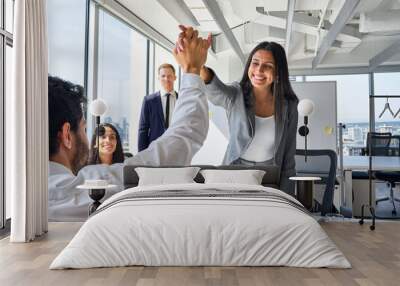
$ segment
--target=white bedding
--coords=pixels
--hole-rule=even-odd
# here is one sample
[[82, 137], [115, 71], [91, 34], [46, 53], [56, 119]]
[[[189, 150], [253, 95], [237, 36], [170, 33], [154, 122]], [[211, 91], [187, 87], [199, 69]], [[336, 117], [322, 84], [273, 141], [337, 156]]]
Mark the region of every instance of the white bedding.
[[278, 190], [261, 186], [230, 184], [180, 184], [176, 185], [138, 187], [126, 190], [111, 197], [100, 206], [103, 210], [89, 218], [69, 244], [51, 264], [50, 269], [108, 267], [134, 265], [157, 266], [246, 266], [280, 266], [350, 268], [350, 264], [341, 252], [330, 239], [315, 219], [297, 207], [277, 199], [266, 200], [262, 198], [210, 197], [143, 198], [112, 203], [120, 198], [132, 194], [136, 195], [140, 192], [150, 191], [189, 190], [199, 192], [214, 189], [219, 191], [260, 190], [267, 192], [271, 196], [281, 196], [298, 203], [295, 199]]

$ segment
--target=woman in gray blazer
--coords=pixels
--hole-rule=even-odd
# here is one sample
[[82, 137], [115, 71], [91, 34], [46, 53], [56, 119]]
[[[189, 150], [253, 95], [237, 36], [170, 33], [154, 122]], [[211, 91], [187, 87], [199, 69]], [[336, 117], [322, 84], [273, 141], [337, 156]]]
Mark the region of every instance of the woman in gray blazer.
[[215, 75], [214, 71], [206, 67], [202, 67], [201, 76], [206, 84], [206, 92], [210, 101], [214, 104], [225, 108], [229, 123], [230, 137], [223, 164], [266, 165], [275, 165], [280, 166], [280, 189], [290, 194], [294, 195], [294, 183], [288, 178], [295, 175], [295, 161], [296, 139], [298, 116], [297, 107], [298, 99], [290, 85], [287, 61], [284, 49], [279, 44], [272, 42], [262, 42], [255, 47], [249, 55], [241, 81], [225, 84]]

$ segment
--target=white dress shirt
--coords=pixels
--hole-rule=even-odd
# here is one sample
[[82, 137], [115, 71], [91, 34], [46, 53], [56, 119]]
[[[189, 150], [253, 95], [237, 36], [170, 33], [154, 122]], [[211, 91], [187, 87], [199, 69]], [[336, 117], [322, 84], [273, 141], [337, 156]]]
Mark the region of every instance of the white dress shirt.
[[[198, 75], [192, 74], [183, 74], [179, 96], [174, 113], [170, 121], [170, 126], [163, 135], [151, 143], [149, 147], [132, 157], [125, 160], [125, 164], [134, 165], [189, 165], [193, 157], [201, 147], [207, 135], [209, 126], [208, 111], [208, 105], [204, 83]], [[123, 181], [122, 176], [123, 164], [103, 165], [92, 165], [82, 168], [76, 176], [63, 165], [53, 162], [49, 162], [49, 176], [48, 180], [49, 194], [49, 219], [53, 221], [84, 221], [88, 215], [88, 208], [92, 201], [88, 195], [88, 191], [75, 188], [79, 185], [83, 184], [86, 179], [106, 179], [111, 184], [119, 185], [119, 188], [106, 191], [105, 199], [114, 193], [123, 189]]]
[[123, 190], [123, 164], [121, 163], [110, 165], [101, 164], [95, 165], [89, 165], [81, 169], [76, 176], [67, 168], [63, 165], [55, 162], [49, 161], [49, 171], [48, 184], [49, 194], [48, 211], [49, 221], [83, 221], [87, 219], [88, 215], [89, 206], [93, 201], [88, 194], [88, 190], [78, 189], [76, 187], [85, 183], [85, 179], [102, 179], [107, 180], [109, 184], [117, 185], [118, 187], [106, 190], [105, 196], [101, 201], [109, 197], [118, 192]]
[[248, 161], [257, 162], [263, 162], [271, 159], [274, 157], [275, 141], [275, 120], [274, 116], [266, 117], [261, 117], [255, 116], [255, 135], [247, 149], [241, 157], [242, 158]]
[[176, 103], [177, 98], [176, 97], [176, 93], [174, 90], [170, 92], [167, 92], [165, 90], [161, 89], [160, 92], [161, 99], [163, 112], [164, 116], [164, 122], [166, 119], [166, 107], [167, 95], [168, 93], [170, 94], [169, 107], [169, 121], [170, 123], [173, 114]]

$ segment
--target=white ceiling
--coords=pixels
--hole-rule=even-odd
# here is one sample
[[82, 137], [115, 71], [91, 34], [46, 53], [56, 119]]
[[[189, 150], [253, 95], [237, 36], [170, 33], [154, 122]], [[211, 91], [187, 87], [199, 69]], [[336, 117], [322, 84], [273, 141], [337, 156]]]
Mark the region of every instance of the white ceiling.
[[[370, 60], [395, 43], [400, 46], [400, 0], [360, 0], [354, 12], [338, 35], [316, 68], [349, 67], [370, 67]], [[285, 46], [286, 32], [286, 22], [288, 11], [288, 0], [277, 1], [263, 0], [212, 0], [217, 2], [222, 13], [243, 53], [247, 54], [259, 41], [275, 41]], [[310, 69], [313, 61], [330, 29], [334, 27], [336, 20], [344, 17], [342, 9], [345, 0], [297, 0], [294, 9], [291, 38], [289, 44], [288, 58], [291, 69]], [[179, 24], [175, 17], [181, 11], [168, 12], [155, 0], [117, 0], [122, 4], [174, 43], [179, 32], [177, 26]], [[200, 24], [197, 28], [205, 34], [211, 32], [214, 36], [213, 48], [217, 55], [222, 54], [234, 54], [231, 47], [231, 43], [211, 15], [202, 0], [180, 0], [185, 3]], [[400, 65], [400, 47], [391, 50], [382, 56], [386, 59], [380, 65]]]

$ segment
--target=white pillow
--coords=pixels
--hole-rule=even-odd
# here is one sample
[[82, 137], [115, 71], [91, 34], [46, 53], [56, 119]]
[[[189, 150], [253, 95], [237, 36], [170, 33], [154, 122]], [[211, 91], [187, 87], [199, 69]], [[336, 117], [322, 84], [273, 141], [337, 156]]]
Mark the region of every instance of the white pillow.
[[266, 172], [261, 170], [216, 170], [210, 169], [208, 170], [203, 170], [200, 172], [204, 178], [206, 183], [229, 183], [244, 184], [257, 185], [261, 185], [264, 176]]
[[174, 184], [195, 183], [193, 179], [195, 178], [200, 169], [199, 167], [192, 167], [170, 168], [156, 168], [136, 167], [135, 170], [139, 177], [139, 181], [138, 185], [140, 186], [157, 185]]

